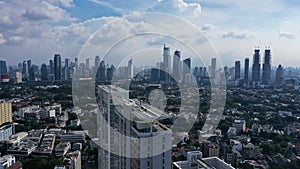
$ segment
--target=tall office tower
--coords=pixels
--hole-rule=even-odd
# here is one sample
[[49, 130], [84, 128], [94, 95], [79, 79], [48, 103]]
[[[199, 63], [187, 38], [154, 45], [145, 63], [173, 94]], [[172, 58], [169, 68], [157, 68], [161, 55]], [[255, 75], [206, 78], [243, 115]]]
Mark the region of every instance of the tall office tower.
[[115, 72], [115, 68], [112, 64], [110, 67], [108, 67], [106, 71], [107, 71], [107, 81], [110, 82], [112, 81], [114, 72]]
[[248, 82], [249, 78], [249, 58], [247, 58], [245, 59], [244, 72], [244, 79], [246, 83]]
[[99, 56], [95, 56], [95, 64], [94, 62], [95, 69], [97, 69], [99, 65], [100, 61], [100, 57]]
[[106, 68], [105, 61], [101, 61], [98, 69], [97, 75], [97, 79], [99, 79], [101, 81], [105, 81], [106, 79]]
[[128, 78], [131, 78], [129, 79], [133, 78], [133, 61], [131, 58], [128, 62]]
[[18, 63], [18, 72], [20, 72], [21, 74], [22, 70], [22, 63]]
[[191, 73], [191, 60], [192, 59], [188, 58], [184, 60], [183, 61], [183, 74], [187, 74]]
[[171, 58], [170, 47], [166, 47], [166, 45], [164, 45], [163, 52], [163, 64], [165, 68], [165, 69], [169, 69], [171, 66]]
[[50, 79], [47, 79], [53, 81], [55, 79], [54, 74], [54, 64], [53, 60], [49, 60], [49, 69], [48, 73], [49, 77], [48, 78]]
[[163, 52], [163, 62], [161, 67], [160, 67], [162, 74], [160, 78], [163, 80], [167, 81], [168, 83], [170, 80], [170, 74], [169, 76], [171, 69], [171, 58], [170, 47], [167, 47], [164, 43]]
[[97, 72], [100, 62], [100, 57], [99, 56], [95, 56], [94, 66], [93, 71], [93, 75], [96, 76]]
[[191, 80], [191, 74], [190, 76], [191, 72], [191, 60], [192, 59], [188, 58], [184, 60], [183, 59], [182, 69], [183, 81], [187, 83], [189, 83]]
[[35, 81], [36, 76], [36, 72], [38, 69], [38, 67], [34, 65], [30, 67], [29, 71], [28, 75], [29, 73], [29, 81]]
[[32, 66], [32, 64], [31, 60], [27, 60], [27, 66], [28, 74]]
[[284, 71], [282, 66], [280, 64], [276, 70], [275, 84], [279, 85], [283, 83], [284, 81]]
[[47, 66], [44, 62], [41, 66], [41, 80], [43, 81], [47, 81], [48, 79], [48, 73]]
[[180, 60], [181, 56], [181, 52], [177, 50], [174, 52], [173, 61], [173, 72], [172, 72], [175, 79], [176, 80], [180, 80], [180, 66], [181, 68], [180, 64], [181, 62]]
[[208, 72], [206, 67], [204, 67], [203, 70], [203, 77], [208, 77]]
[[79, 63], [78, 62], [78, 58], [75, 58], [75, 69], [78, 69]]
[[4, 124], [5, 123], [12, 122], [12, 107], [11, 103], [0, 103], [0, 126]]
[[157, 109], [154, 108], [149, 105], [142, 104], [129, 99], [129, 92], [116, 86], [99, 86], [99, 112], [97, 118], [98, 134], [100, 147], [98, 152], [99, 164], [98, 168], [105, 169], [172, 169], [172, 156], [171, 152], [172, 142], [172, 133], [170, 129], [159, 123], [156, 119], [160, 114]]
[[23, 67], [22, 72], [24, 76], [25, 74], [25, 77], [28, 73], [28, 69], [26, 61], [23, 61], [23, 64], [22, 69]]
[[60, 54], [55, 54], [54, 59], [54, 76], [56, 81], [58, 81], [62, 80], [62, 67], [61, 58]]
[[54, 74], [54, 64], [53, 60], [50, 60], [49, 63], [49, 74]]
[[235, 61], [235, 78], [236, 80], [240, 79], [240, 75], [241, 69], [240, 61]]
[[271, 80], [271, 52], [270, 48], [266, 48], [265, 50], [264, 61], [263, 66], [262, 79], [262, 83], [268, 85], [266, 84], [270, 84]]
[[260, 82], [260, 50], [259, 48], [255, 48], [254, 53], [253, 59], [252, 72], [252, 81], [256, 82], [256, 83]]
[[0, 60], [0, 81], [1, 79], [2, 74], [3, 75], [7, 75], [7, 70], [6, 61]]
[[88, 58], [86, 59], [86, 63], [85, 66], [86, 64], [86, 69], [89, 70], [90, 70], [90, 58]]
[[215, 79], [216, 77], [216, 58], [212, 58], [211, 61], [210, 77], [211, 79]]
[[65, 59], [64, 74], [64, 80], [69, 80], [70, 78], [70, 70], [69, 59]]

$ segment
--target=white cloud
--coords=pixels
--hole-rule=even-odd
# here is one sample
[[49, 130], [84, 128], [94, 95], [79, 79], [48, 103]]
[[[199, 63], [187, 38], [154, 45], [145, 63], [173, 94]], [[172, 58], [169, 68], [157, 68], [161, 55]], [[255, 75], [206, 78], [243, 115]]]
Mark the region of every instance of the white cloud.
[[292, 33], [286, 32], [279, 32], [279, 37], [281, 38], [294, 39], [295, 39], [295, 37]]
[[6, 42], [6, 41], [1, 33], [0, 34], [0, 45]]
[[225, 38], [240, 39], [249, 39], [254, 37], [249, 33], [234, 32], [229, 32], [222, 35], [224, 36], [221, 37]]
[[180, 16], [185, 18], [186, 19], [193, 19], [199, 17], [199, 16], [201, 13], [201, 7], [199, 3], [195, 2], [186, 2], [183, 0], [161, 0], [156, 2], [158, 3], [147, 10], [148, 11], [153, 12], [157, 12], [168, 13]]
[[207, 31], [212, 30], [216, 28], [214, 25], [210, 24], [205, 24], [205, 25], [201, 27], [202, 32], [203, 31]]
[[[38, 39], [43, 39], [42, 35], [46, 32], [52, 29], [53, 25], [59, 22], [72, 22], [78, 19], [70, 16], [68, 12], [63, 8], [74, 6], [73, 0], [29, 0], [25, 1], [13, 0], [5, 0], [1, 1], [0, 10], [0, 28], [2, 34], [6, 39], [5, 44], [10, 45], [19, 45], [29, 40]], [[19, 38], [22, 37], [22, 40]]]

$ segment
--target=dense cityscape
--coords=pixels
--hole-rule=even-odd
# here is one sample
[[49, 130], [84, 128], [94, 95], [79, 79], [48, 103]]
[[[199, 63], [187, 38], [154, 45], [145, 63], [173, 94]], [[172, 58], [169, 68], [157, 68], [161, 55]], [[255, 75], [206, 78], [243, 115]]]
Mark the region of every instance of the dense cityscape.
[[[93, 62], [89, 57], [84, 63], [79, 63], [78, 58], [73, 61], [66, 58], [63, 63], [61, 54], [55, 54], [48, 64], [44, 63], [40, 66], [36, 65], [30, 60], [24, 61], [15, 66], [9, 66], [4, 59], [0, 61], [1, 88], [0, 95], [0, 169], [18, 169], [47, 168], [51, 169], [110, 168], [192, 169], [201, 168], [229, 169], [234, 168], [259, 168], [263, 169], [274, 168], [300, 168], [300, 137], [300, 94], [300, 72], [298, 68], [271, 65], [272, 55], [270, 46], [263, 49], [255, 47], [252, 58], [242, 58], [244, 62], [238, 60], [232, 61], [234, 66], [225, 66], [220, 69], [216, 58], [212, 58], [209, 67], [192, 64], [192, 58], [184, 58], [179, 50], [175, 50], [172, 57], [171, 48], [164, 44], [162, 52], [162, 61], [153, 66], [134, 67], [134, 59], [128, 60], [127, 65], [118, 67], [110, 65], [96, 55]], [[212, 131], [204, 132], [208, 127], [203, 125], [210, 116], [209, 108], [212, 100], [212, 86], [223, 86], [227, 86], [225, 107], [213, 110], [222, 114], [217, 128]], [[98, 101], [98, 105], [91, 104], [88, 97], [83, 93], [80, 99], [84, 100], [84, 108], [73, 105], [72, 83], [74, 79], [88, 84], [92, 83], [96, 84]], [[188, 84], [196, 82], [200, 101], [199, 110], [195, 115], [181, 116], [181, 108], [183, 100], [190, 100], [196, 94], [191, 91], [183, 97], [177, 83]], [[190, 131], [171, 133], [177, 120], [188, 121], [194, 121]], [[152, 142], [134, 142], [119, 138], [112, 138], [113, 132], [109, 127], [127, 136], [143, 139], [153, 138]], [[154, 104], [149, 95], [155, 90], [162, 90], [166, 98], [166, 105]], [[102, 98], [112, 97], [115, 92], [120, 93], [117, 101], [108, 101]], [[123, 81], [131, 81], [128, 90], [120, 87]], [[98, 128], [93, 131], [84, 127], [96, 122]], [[188, 109], [184, 109], [182, 114], [189, 114]], [[126, 113], [131, 114], [132, 119], [126, 118]], [[156, 120], [146, 120], [151, 116]], [[221, 89], [217, 89], [217, 93], [222, 93]], [[86, 116], [94, 117], [89, 120]], [[159, 113], [162, 108], [164, 114]]]

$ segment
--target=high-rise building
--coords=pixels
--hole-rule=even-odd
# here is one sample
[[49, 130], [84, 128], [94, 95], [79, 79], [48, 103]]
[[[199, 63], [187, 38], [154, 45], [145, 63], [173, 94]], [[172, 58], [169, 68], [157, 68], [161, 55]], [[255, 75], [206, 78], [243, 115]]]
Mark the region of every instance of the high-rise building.
[[183, 61], [182, 68], [182, 72], [183, 80], [184, 82], [189, 83], [191, 80], [191, 60], [192, 59], [188, 58], [184, 60]]
[[128, 62], [128, 78], [131, 78], [129, 79], [133, 78], [133, 61], [131, 58]]
[[22, 73], [25, 77], [28, 73], [28, 67], [26, 61], [23, 61], [23, 67], [22, 65], [23, 70], [22, 68]]
[[270, 48], [266, 48], [265, 50], [264, 61], [263, 66], [262, 79], [262, 83], [268, 85], [266, 84], [270, 84], [271, 80], [271, 52]]
[[171, 58], [170, 47], [166, 47], [166, 45], [164, 45], [163, 52], [163, 64], [165, 69], [169, 69], [171, 66]]
[[279, 85], [283, 83], [284, 81], [284, 71], [282, 65], [279, 65], [277, 69], [276, 69], [275, 84]]
[[0, 60], [0, 78], [2, 74], [3, 75], [6, 75], [7, 73], [7, 68], [6, 61], [2, 60]]
[[249, 78], [249, 58], [247, 58], [245, 59], [244, 72], [244, 79], [246, 83], [248, 82]]
[[235, 78], [236, 80], [240, 79], [240, 75], [241, 69], [240, 61], [235, 61]]
[[187, 74], [191, 73], [191, 60], [192, 59], [188, 58], [184, 60], [183, 61], [183, 74]]
[[29, 81], [35, 81], [36, 75], [37, 74], [38, 66], [34, 65], [33, 65], [31, 66], [30, 67], [30, 68], [28, 72], [29, 76]]
[[97, 73], [97, 72], [100, 62], [100, 57], [99, 56], [95, 56], [95, 60], [94, 64], [93, 73], [94, 77]]
[[[104, 169], [116, 168], [129, 169], [140, 169], [144, 168], [151, 169], [172, 169], [172, 153], [171, 155], [172, 139], [171, 130], [161, 124], [157, 120], [146, 119], [150, 117], [156, 117], [158, 114], [157, 109], [151, 108], [151, 106], [141, 104], [129, 99], [129, 92], [116, 86], [99, 86], [99, 97], [100, 111], [97, 118], [99, 130], [98, 134], [100, 147], [99, 152], [99, 168]], [[110, 126], [114, 126], [114, 130], [110, 130]], [[115, 132], [122, 133], [118, 137]], [[114, 152], [120, 153], [117, 156]], [[105, 145], [106, 150], [102, 149]]]
[[49, 80], [53, 81], [54, 79], [55, 81], [54, 72], [54, 64], [53, 60], [49, 60], [49, 73], [48, 71], [49, 75]]
[[107, 81], [110, 82], [112, 81], [114, 72], [115, 71], [115, 67], [112, 65], [108, 68], [107, 69], [107, 73], [106, 71], [107, 75]]
[[174, 52], [173, 61], [173, 72], [172, 72], [175, 79], [176, 80], [180, 80], [180, 69], [181, 65], [180, 67], [181, 62], [180, 60], [181, 56], [181, 52], [177, 50]]
[[99, 79], [101, 81], [105, 81], [106, 79], [106, 68], [105, 61], [101, 61], [98, 69], [97, 75], [97, 79]]
[[31, 60], [27, 60], [27, 66], [28, 74], [32, 66]]
[[0, 126], [5, 123], [13, 122], [12, 121], [12, 107], [11, 103], [0, 103]]
[[216, 58], [212, 58], [211, 61], [210, 73], [210, 77], [211, 79], [215, 79], [216, 77], [216, 68], [217, 64], [216, 66], [217, 62], [216, 64]]
[[97, 69], [99, 65], [100, 61], [100, 57], [99, 56], [95, 56], [95, 66], [94, 64], [95, 68], [96, 69]]
[[66, 58], [65, 60], [64, 73], [64, 80], [69, 80], [70, 78], [70, 70], [69, 59]]
[[55, 54], [54, 59], [54, 76], [56, 81], [58, 81], [62, 80], [62, 67], [61, 58], [60, 54]]
[[48, 73], [47, 66], [45, 63], [41, 65], [41, 80], [43, 81], [47, 81], [48, 79]]
[[259, 48], [255, 48], [254, 53], [253, 59], [252, 72], [252, 81], [256, 83], [260, 82], [260, 50]]

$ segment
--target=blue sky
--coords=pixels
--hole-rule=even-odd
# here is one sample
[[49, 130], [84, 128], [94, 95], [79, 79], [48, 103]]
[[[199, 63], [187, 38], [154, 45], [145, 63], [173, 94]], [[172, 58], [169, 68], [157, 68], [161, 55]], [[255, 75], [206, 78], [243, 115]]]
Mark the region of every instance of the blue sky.
[[[0, 0], [0, 59], [7, 60], [10, 66], [27, 59], [32, 59], [35, 64], [39, 65], [44, 62], [48, 63], [48, 60], [53, 58], [54, 53], [61, 53], [64, 58], [73, 58], [78, 56], [82, 47], [86, 42], [96, 31], [109, 23], [127, 15], [148, 12], [157, 12], [171, 14], [187, 20], [200, 29], [209, 39], [214, 46], [224, 65], [233, 66], [235, 60], [242, 60], [248, 56], [252, 61], [253, 47], [260, 46], [263, 50], [265, 46], [271, 46], [273, 58], [273, 65], [283, 64], [283, 66], [299, 66], [300, 60], [299, 56], [300, 52], [299, 44], [300, 24], [299, 20], [300, 16], [300, 2], [296, 0], [283, 1], [279, 0], [245, 0], [241, 1], [229, 0], [114, 0], [29, 0], [25, 1], [15, 0]], [[133, 25], [143, 28], [147, 24], [134, 24], [126, 23], [129, 27]], [[114, 34], [113, 29], [118, 34], [118, 29], [112, 28], [107, 32]], [[159, 22], [172, 25], [169, 21], [160, 20]], [[124, 32], [129, 30], [121, 28]], [[110, 37], [106, 37], [108, 41]]]

